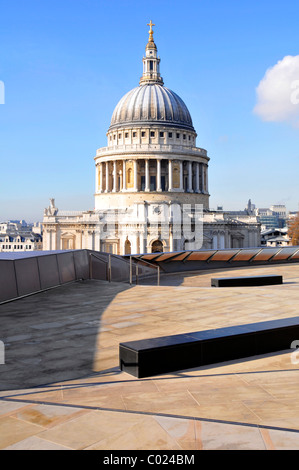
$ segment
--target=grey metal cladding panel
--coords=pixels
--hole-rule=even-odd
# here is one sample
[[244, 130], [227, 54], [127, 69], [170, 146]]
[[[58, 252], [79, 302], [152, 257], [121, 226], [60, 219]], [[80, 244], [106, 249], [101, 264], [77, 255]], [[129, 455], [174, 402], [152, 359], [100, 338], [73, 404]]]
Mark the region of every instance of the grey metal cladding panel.
[[129, 263], [122, 259], [121, 258], [117, 259], [113, 257], [111, 257], [111, 280], [114, 281], [122, 281], [129, 280]]
[[0, 301], [3, 301], [18, 297], [14, 267], [14, 262], [10, 260], [0, 260]]
[[153, 267], [141, 266], [143, 265], [138, 264], [138, 275], [142, 276], [149, 275], [157, 275], [157, 269], [156, 269]]
[[69, 252], [67, 253], [63, 253], [57, 254], [57, 259], [59, 272], [60, 280], [61, 284], [68, 282], [74, 281], [76, 279], [74, 261], [74, 257], [73, 252]]
[[107, 280], [107, 273], [108, 267], [107, 269], [108, 263], [103, 260], [96, 258], [92, 256], [90, 259], [91, 267], [91, 279]]
[[73, 252], [74, 258], [76, 277], [78, 279], [88, 279], [89, 277], [89, 256], [86, 250], [81, 250]]
[[39, 276], [37, 257], [27, 258], [19, 259], [15, 260], [15, 266], [17, 282], [19, 296], [39, 291], [41, 288]]
[[44, 289], [55, 286], [60, 284], [60, 280], [59, 276], [58, 265], [56, 255], [49, 255], [47, 256], [42, 256], [37, 258], [38, 262], [40, 276], [41, 288]]

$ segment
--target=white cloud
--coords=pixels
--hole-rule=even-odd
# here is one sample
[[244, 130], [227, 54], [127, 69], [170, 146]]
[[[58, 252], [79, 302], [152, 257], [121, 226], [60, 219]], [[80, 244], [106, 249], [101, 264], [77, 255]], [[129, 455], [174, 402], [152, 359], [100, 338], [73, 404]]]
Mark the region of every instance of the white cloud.
[[299, 127], [299, 55], [295, 56], [286, 56], [272, 67], [267, 70], [263, 78], [256, 89], [257, 101], [253, 112], [258, 115], [263, 121], [286, 122], [290, 123], [296, 127]]

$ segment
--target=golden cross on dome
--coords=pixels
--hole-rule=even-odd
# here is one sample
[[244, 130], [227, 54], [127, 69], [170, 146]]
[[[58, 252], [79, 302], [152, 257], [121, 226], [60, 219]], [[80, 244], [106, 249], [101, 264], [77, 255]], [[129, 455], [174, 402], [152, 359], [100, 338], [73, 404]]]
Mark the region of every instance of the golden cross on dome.
[[149, 41], [152, 42], [153, 42], [153, 31], [152, 26], [155, 26], [155, 23], [154, 25], [150, 19], [150, 23], [146, 24], [149, 26], [150, 26], [149, 35]]
[[155, 26], [155, 23], [154, 25], [150, 19], [150, 23], [146, 24], [149, 26], [150, 26], [150, 31], [148, 32], [152, 32], [152, 26]]

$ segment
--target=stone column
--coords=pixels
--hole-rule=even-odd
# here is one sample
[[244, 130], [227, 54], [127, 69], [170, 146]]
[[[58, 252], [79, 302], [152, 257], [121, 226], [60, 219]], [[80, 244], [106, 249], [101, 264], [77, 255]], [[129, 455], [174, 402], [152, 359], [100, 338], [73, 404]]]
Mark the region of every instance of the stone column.
[[195, 192], [198, 193], [199, 193], [200, 189], [199, 180], [199, 162], [197, 162], [196, 165], [196, 170], [195, 187]]
[[117, 184], [117, 170], [116, 163], [117, 163], [115, 159], [113, 162], [113, 187], [112, 191], [115, 192], [116, 192]]
[[106, 161], [106, 187], [105, 192], [109, 192], [109, 163], [110, 162]]
[[52, 232], [52, 250], [57, 250], [58, 248], [57, 238], [57, 234], [56, 229], [53, 229]]
[[210, 192], [209, 191], [208, 186], [208, 165], [205, 166], [206, 170], [206, 193]]
[[119, 185], [118, 191], [119, 191], [121, 192], [123, 188], [123, 183], [122, 170], [120, 170], [119, 173], [120, 177], [119, 182], [120, 187]]
[[94, 237], [95, 231], [93, 230], [89, 230], [87, 231], [88, 241], [88, 248], [92, 250], [94, 250]]
[[161, 159], [157, 159], [157, 177], [156, 186], [156, 190], [160, 192], [162, 191], [161, 184]]
[[123, 160], [123, 180], [122, 191], [126, 191], [126, 162], [127, 161]]
[[192, 185], [192, 163], [190, 160], [188, 163], [188, 192], [193, 192]]
[[201, 192], [204, 193], [205, 191], [205, 178], [204, 165], [205, 164], [201, 163]]
[[206, 187], [207, 185], [206, 175], [207, 176], [206, 170], [206, 166], [207, 165], [203, 164], [203, 193], [206, 193], [207, 191]]
[[103, 164], [101, 161], [100, 166], [100, 179], [99, 186], [100, 184], [99, 191], [102, 192], [103, 192]]
[[48, 243], [48, 247], [49, 251], [51, 251], [55, 248], [52, 247], [52, 230], [50, 229], [47, 230]]
[[180, 163], [180, 188], [179, 188], [182, 193], [184, 191], [183, 178], [183, 172], [184, 170], [183, 165], [183, 161], [178, 162]]
[[138, 178], [137, 180], [138, 176], [137, 172], [138, 170], [137, 171], [138, 168], [137, 164], [137, 160], [136, 158], [133, 162], [134, 166], [134, 184], [133, 191], [137, 191], [138, 189]]
[[99, 177], [98, 179], [99, 174], [98, 174], [99, 172], [100, 164], [97, 164], [96, 167], [95, 183], [95, 192], [97, 193], [99, 190]]
[[173, 189], [173, 173], [172, 160], [170, 159], [169, 158], [168, 175], [168, 191], [172, 191]]
[[[94, 246], [96, 251], [100, 251], [100, 234], [99, 230], [95, 230], [94, 237]], [[81, 244], [80, 247], [81, 248], [82, 248]]]
[[149, 159], [145, 159], [145, 191], [148, 192], [150, 191], [150, 183], [149, 166]]

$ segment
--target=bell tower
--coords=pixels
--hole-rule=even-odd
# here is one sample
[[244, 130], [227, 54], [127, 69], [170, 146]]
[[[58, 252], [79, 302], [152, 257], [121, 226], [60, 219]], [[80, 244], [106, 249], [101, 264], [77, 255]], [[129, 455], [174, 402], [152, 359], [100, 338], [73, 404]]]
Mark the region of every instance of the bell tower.
[[143, 57], [143, 74], [140, 80], [139, 85], [155, 83], [162, 85], [164, 84], [162, 77], [160, 75], [160, 59], [157, 55], [157, 48], [153, 38], [153, 31], [152, 27], [156, 25], [151, 22], [147, 25], [150, 26], [148, 44], [147, 42], [145, 57]]

